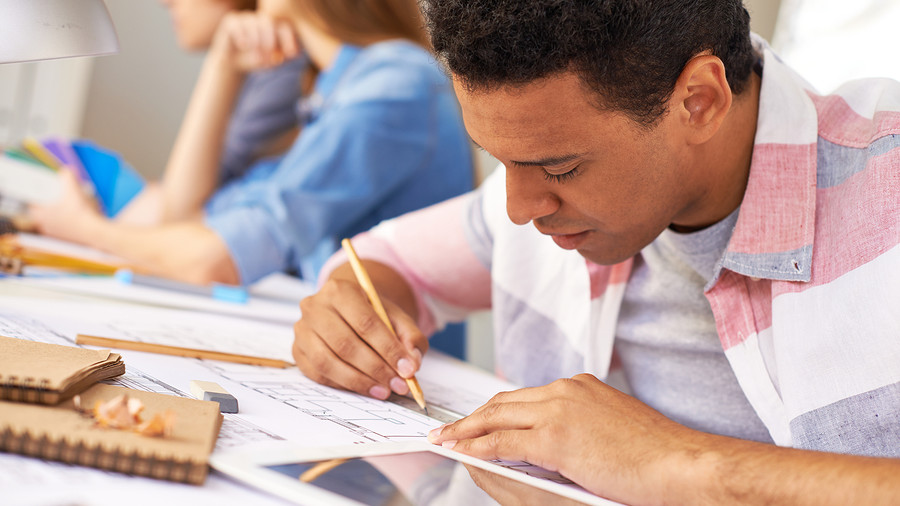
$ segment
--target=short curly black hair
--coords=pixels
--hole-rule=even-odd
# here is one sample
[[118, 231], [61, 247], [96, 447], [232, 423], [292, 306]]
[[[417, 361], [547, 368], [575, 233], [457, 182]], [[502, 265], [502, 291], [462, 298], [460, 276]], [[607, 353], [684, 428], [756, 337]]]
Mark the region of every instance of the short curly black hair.
[[588, 88], [598, 94], [597, 108], [622, 111], [640, 124], [653, 125], [665, 113], [666, 103], [683, 68], [692, 57], [707, 49], [723, 61], [727, 80], [733, 92], [738, 95], [744, 88], [757, 58], [751, 45], [748, 13], [741, 0], [421, 0], [436, 54], [469, 91], [495, 89], [500, 86], [518, 86], [565, 71], [575, 71]]

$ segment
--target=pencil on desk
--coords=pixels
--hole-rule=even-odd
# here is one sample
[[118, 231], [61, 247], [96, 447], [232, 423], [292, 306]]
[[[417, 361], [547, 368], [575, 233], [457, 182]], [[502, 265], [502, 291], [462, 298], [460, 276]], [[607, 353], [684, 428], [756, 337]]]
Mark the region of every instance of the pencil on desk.
[[21, 259], [22, 263], [27, 266], [49, 267], [66, 270], [83, 274], [112, 274], [125, 266], [61, 254], [39, 250], [34, 248], [21, 246], [15, 236], [9, 235], [0, 239], [0, 257]]
[[158, 344], [124, 340], [81, 334], [77, 334], [75, 343], [114, 348], [194, 358], [217, 360], [245, 364], [281, 368], [287, 368], [294, 365], [282, 360], [229, 353], [180, 347]]
[[307, 483], [311, 482], [322, 475], [340, 465], [348, 460], [347, 458], [336, 458], [330, 460], [319, 462], [304, 472], [298, 477], [301, 482]]
[[[341, 243], [348, 256], [350, 263], [358, 282], [365, 292], [376, 313], [388, 328], [392, 334], [396, 337], [396, 332], [393, 327], [381, 301], [369, 276], [356, 253], [349, 239], [345, 238]], [[414, 376], [406, 379], [407, 384], [417, 404], [427, 413], [427, 409], [423, 393], [419, 384]]]
[[24, 264], [31, 266], [48, 267], [72, 271], [83, 274], [91, 274], [108, 275], [114, 273], [120, 266], [112, 264], [63, 255], [25, 250], [21, 254]]
[[208, 296], [216, 300], [239, 304], [246, 304], [249, 300], [249, 293], [244, 287], [219, 283], [212, 283], [208, 285], [192, 284], [171, 279], [137, 273], [130, 269], [121, 269], [115, 272], [114, 277], [123, 284], [143, 286], [197, 295]]

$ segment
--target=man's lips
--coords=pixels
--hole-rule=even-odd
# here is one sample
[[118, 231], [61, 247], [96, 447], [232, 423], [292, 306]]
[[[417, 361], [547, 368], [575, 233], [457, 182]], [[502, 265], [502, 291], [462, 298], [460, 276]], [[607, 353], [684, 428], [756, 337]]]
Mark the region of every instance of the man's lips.
[[550, 235], [556, 244], [560, 247], [567, 250], [572, 250], [577, 249], [586, 238], [590, 231], [588, 230], [575, 233], [569, 233], [567, 234], [559, 233], [546, 232], [538, 230], [543, 234]]

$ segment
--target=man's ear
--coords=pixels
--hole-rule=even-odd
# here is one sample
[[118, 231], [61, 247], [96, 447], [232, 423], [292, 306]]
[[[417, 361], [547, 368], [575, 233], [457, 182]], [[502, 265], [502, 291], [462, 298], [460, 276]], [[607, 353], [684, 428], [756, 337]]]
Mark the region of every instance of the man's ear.
[[732, 105], [733, 96], [727, 80], [723, 63], [719, 58], [705, 52], [693, 57], [685, 66], [678, 78], [671, 99], [672, 106], [686, 131], [688, 144], [702, 144], [714, 136], [720, 128]]

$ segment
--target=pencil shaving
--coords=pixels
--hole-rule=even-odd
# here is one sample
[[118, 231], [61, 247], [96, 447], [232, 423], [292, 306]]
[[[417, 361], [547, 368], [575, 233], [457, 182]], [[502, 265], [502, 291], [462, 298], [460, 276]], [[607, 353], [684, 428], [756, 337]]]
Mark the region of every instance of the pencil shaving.
[[93, 418], [98, 426], [111, 429], [132, 431], [145, 436], [156, 437], [167, 437], [171, 435], [174, 426], [175, 416], [173, 412], [169, 411], [158, 413], [148, 420], [142, 420], [141, 414], [144, 409], [144, 405], [139, 399], [131, 398], [124, 394], [107, 401], [96, 401], [93, 408], [89, 410], [82, 410], [80, 395], [74, 398], [75, 408], [79, 411]]
[[170, 437], [174, 424], [175, 413], [168, 411], [156, 415], [151, 419], [137, 426], [134, 430], [142, 435], [154, 437]]

